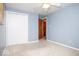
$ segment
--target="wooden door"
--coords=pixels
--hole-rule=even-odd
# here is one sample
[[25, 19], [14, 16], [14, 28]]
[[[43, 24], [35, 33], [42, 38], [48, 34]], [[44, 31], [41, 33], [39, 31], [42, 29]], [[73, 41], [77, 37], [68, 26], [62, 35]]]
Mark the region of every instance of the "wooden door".
[[46, 19], [44, 19], [43, 22], [43, 36], [46, 37]]
[[38, 26], [39, 24], [38, 28], [39, 34], [38, 33], [39, 39], [46, 37], [46, 19], [42, 20], [44, 19], [39, 19], [39, 21]]
[[43, 20], [39, 19], [39, 21], [38, 26], [39, 24], [38, 28], [39, 34], [38, 35], [40, 40], [43, 36]]

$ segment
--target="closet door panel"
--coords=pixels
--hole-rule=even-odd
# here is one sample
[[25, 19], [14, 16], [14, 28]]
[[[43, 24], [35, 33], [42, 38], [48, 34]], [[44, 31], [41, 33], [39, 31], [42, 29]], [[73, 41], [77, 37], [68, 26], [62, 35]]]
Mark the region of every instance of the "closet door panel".
[[7, 45], [19, 44], [26, 43], [28, 40], [28, 15], [26, 14], [16, 13], [10, 12], [6, 12], [6, 35], [7, 41]]

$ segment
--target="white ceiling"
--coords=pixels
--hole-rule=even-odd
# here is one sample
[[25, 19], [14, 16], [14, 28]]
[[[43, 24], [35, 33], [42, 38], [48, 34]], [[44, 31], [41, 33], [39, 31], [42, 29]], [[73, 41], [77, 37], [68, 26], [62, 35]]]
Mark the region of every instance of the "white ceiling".
[[48, 15], [48, 14], [57, 10], [61, 8], [62, 7], [69, 5], [70, 4], [65, 3], [67, 4], [61, 4], [61, 7], [57, 7], [52, 5], [49, 9], [43, 9], [42, 7], [43, 3], [6, 3], [6, 8], [8, 8], [20, 11], [25, 12], [36, 13], [40, 15], [44, 15], [42, 16]]

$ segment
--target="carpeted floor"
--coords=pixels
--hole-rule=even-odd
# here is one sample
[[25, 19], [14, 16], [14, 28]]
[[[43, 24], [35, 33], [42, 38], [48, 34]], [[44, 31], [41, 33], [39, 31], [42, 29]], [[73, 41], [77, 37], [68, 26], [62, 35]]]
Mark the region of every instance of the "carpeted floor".
[[39, 42], [35, 43], [24, 44], [18, 45], [14, 45], [6, 47], [3, 53], [3, 56], [79, 56], [79, 51], [74, 50], [69, 48], [58, 45], [44, 40], [40, 40]]

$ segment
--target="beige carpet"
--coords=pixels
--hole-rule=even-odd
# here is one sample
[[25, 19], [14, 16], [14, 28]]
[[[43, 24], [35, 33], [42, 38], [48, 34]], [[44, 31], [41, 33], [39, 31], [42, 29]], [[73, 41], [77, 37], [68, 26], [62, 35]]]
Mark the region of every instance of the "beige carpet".
[[79, 56], [79, 51], [74, 50], [69, 48], [58, 45], [53, 43], [42, 40], [40, 42], [36, 43], [25, 44], [17, 45], [10, 46], [6, 47], [3, 53], [3, 56]]

